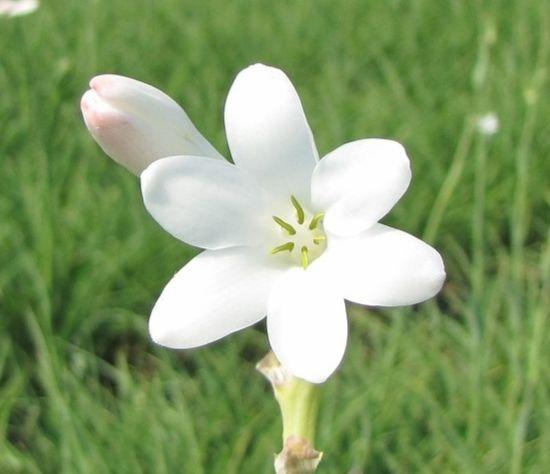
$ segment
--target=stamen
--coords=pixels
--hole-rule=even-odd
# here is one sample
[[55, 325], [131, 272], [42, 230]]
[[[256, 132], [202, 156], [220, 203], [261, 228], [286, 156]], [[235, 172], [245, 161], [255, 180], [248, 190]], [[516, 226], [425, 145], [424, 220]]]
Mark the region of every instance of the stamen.
[[324, 240], [325, 242], [326, 238], [324, 235], [320, 235], [320, 236], [313, 237], [313, 243], [316, 245], [320, 245]]
[[294, 235], [296, 234], [296, 230], [289, 224], [282, 219], [276, 216], [273, 216], [273, 220], [280, 226], [290, 234], [288, 235]]
[[316, 229], [318, 225], [322, 220], [324, 217], [324, 213], [317, 213], [312, 219], [309, 226], [309, 229], [312, 230]]
[[305, 218], [305, 214], [303, 208], [293, 194], [292, 196], [291, 194], [291, 201], [296, 211], [297, 215], [297, 220], [300, 225], [303, 224]]
[[308, 247], [304, 246], [301, 249], [301, 264], [304, 269], [305, 269], [308, 267], [309, 263], [309, 251]]
[[280, 252], [287, 251], [292, 252], [295, 246], [296, 245], [292, 242], [288, 242], [284, 244], [283, 244], [272, 249], [270, 253], [275, 254]]

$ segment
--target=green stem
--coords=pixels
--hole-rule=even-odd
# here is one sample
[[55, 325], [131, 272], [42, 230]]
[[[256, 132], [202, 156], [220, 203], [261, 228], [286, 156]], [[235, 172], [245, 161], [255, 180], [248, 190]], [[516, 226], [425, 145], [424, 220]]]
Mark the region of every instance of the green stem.
[[316, 423], [320, 397], [320, 389], [318, 385], [312, 384], [303, 380], [294, 377], [288, 383], [278, 387], [274, 387], [275, 396], [280, 406], [283, 422], [283, 443], [291, 436], [298, 436], [304, 438], [313, 443], [315, 436]]
[[323, 455], [313, 448], [320, 397], [320, 386], [295, 377], [288, 372], [279, 362], [273, 353], [269, 353], [258, 363], [257, 368], [271, 383], [277, 401], [280, 407], [283, 424], [283, 449], [275, 460], [275, 469], [277, 474], [291, 474], [314, 473]]

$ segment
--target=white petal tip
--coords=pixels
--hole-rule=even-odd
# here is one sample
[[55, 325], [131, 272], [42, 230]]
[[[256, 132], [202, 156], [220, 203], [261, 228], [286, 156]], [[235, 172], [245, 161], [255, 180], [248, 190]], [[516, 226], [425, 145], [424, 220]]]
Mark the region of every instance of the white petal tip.
[[94, 90], [99, 94], [114, 81], [118, 76], [110, 74], [103, 74], [94, 77], [90, 80], [89, 84], [90, 88]]
[[330, 376], [333, 372], [327, 375], [325, 374], [322, 375], [309, 373], [299, 373], [301, 374], [296, 373], [294, 374], [295, 376], [313, 384], [321, 384], [327, 381]]
[[297, 359], [291, 360], [287, 360], [287, 363], [283, 366], [294, 376], [314, 384], [321, 384], [327, 381], [330, 377], [339, 367], [344, 354], [342, 353], [338, 364], [330, 367], [321, 360], [317, 364], [311, 363], [307, 365], [303, 364], [296, 364]]
[[186, 349], [202, 344], [188, 344], [187, 338], [182, 337], [181, 332], [178, 327], [171, 308], [167, 308], [160, 297], [152, 310], [148, 326], [150, 338], [155, 344], [172, 349]]
[[182, 348], [176, 343], [173, 332], [168, 330], [165, 326], [155, 322], [155, 318], [152, 316], [149, 322], [149, 333], [152, 341], [156, 344], [165, 347], [175, 349]]
[[424, 265], [421, 266], [417, 275], [418, 279], [424, 283], [425, 293], [421, 299], [416, 302], [420, 303], [436, 296], [442, 289], [446, 279], [446, 274], [442, 257], [435, 249], [431, 249], [436, 255], [431, 261], [427, 260]]
[[98, 99], [96, 92], [92, 90], [87, 90], [83, 95], [80, 102], [81, 112], [85, 123], [88, 129], [92, 131], [99, 128], [100, 118], [99, 114], [97, 113]]
[[237, 79], [252, 79], [265, 81], [266, 80], [274, 80], [282, 78], [286, 81], [288, 80], [286, 74], [280, 69], [260, 63], [256, 63], [240, 71], [236, 78]]
[[280, 71], [279, 69], [262, 63], [256, 63], [247, 67], [241, 71], [241, 73], [252, 72], [265, 72]]
[[443, 287], [446, 279], [446, 274], [443, 263], [441, 258], [441, 263], [436, 267], [428, 270], [430, 275], [429, 280], [431, 282], [431, 286], [433, 290], [433, 296], [437, 295]]
[[88, 128], [92, 131], [98, 131], [101, 129], [112, 127], [119, 127], [128, 123], [127, 119], [124, 115], [113, 108], [100, 97], [96, 90], [90, 89], [83, 94], [80, 105], [84, 120]]
[[154, 325], [150, 323], [149, 326], [149, 331], [150, 337], [153, 342], [158, 345], [165, 346], [167, 345], [168, 338], [165, 333], [161, 331]]
[[97, 95], [94, 91], [90, 90], [88, 90], [82, 96], [80, 105], [83, 113], [84, 114], [90, 111], [93, 107], [97, 100]]

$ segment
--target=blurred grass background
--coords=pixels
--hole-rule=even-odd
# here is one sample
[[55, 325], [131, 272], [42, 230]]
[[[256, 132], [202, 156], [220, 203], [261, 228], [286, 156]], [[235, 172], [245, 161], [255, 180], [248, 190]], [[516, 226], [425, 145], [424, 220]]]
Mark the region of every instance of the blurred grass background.
[[[226, 153], [222, 117], [224, 99], [236, 72], [255, 61], [276, 65], [288, 72], [299, 91], [322, 155], [346, 141], [369, 136], [391, 137], [405, 144], [413, 161], [413, 180], [410, 190], [384, 222], [423, 237], [438, 247], [447, 262], [448, 282], [437, 299], [414, 308], [379, 310], [350, 307], [351, 339], [342, 368], [325, 387], [317, 446], [326, 453], [320, 473], [550, 473], [549, 189], [550, 103], [548, 99], [549, 11], [544, 0], [456, 1], [201, 0], [50, 0], [34, 16], [0, 20], [0, 473], [268, 473], [280, 444], [279, 415], [267, 384], [254, 370], [254, 364], [268, 349], [263, 325], [243, 331], [208, 348], [179, 353], [152, 346], [147, 335], [147, 315], [164, 284], [195, 252], [164, 233], [143, 209], [137, 179], [107, 159], [87, 134], [79, 113], [79, 99], [92, 75], [113, 71], [154, 84], [179, 100], [205, 136]], [[502, 129], [494, 136], [484, 136], [475, 128], [478, 115], [493, 111], [499, 115]]]

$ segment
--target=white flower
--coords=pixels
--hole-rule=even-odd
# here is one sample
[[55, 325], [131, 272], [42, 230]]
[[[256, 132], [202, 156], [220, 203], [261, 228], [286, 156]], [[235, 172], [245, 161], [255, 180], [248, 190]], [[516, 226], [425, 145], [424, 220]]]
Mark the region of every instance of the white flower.
[[500, 127], [500, 122], [498, 116], [494, 112], [490, 112], [478, 118], [477, 125], [478, 131], [482, 134], [488, 136], [494, 135], [499, 131]]
[[13, 17], [26, 15], [34, 12], [39, 8], [39, 4], [38, 0], [0, 0], [0, 16], [6, 16]]
[[[414, 304], [432, 297], [441, 289], [445, 276], [443, 262], [438, 252], [412, 235], [377, 223], [403, 195], [411, 179], [409, 161], [403, 147], [396, 142], [380, 139], [364, 139], [343, 145], [319, 160], [315, 144], [298, 96], [288, 77], [281, 70], [261, 65], [254, 65], [242, 71], [232, 85], [225, 107], [226, 133], [234, 164], [197, 153], [166, 157], [153, 162], [141, 175], [142, 192], [146, 208], [162, 227], [183, 242], [206, 249], [177, 273], [167, 285], [153, 308], [149, 326], [152, 339], [163, 346], [181, 349], [204, 345], [257, 322], [266, 316], [270, 345], [282, 364], [294, 375], [314, 383], [324, 382], [337, 367], [344, 354], [347, 338], [347, 320], [344, 300], [367, 305], [388, 306]], [[150, 125], [156, 131], [157, 110], [153, 110]], [[120, 136], [110, 153], [117, 154], [116, 144], [125, 142]]]
[[81, 107], [84, 120], [91, 134], [106, 153], [119, 163], [138, 175], [151, 163], [157, 159], [174, 155], [198, 155], [224, 159], [198, 131], [182, 108], [168, 96], [156, 88], [133, 79], [115, 75], [101, 75], [90, 80], [90, 89], [82, 96]]

